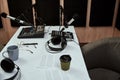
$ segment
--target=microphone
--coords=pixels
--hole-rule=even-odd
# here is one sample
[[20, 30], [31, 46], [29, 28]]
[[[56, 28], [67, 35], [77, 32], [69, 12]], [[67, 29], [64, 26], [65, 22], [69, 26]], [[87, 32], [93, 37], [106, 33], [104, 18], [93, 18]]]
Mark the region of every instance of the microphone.
[[20, 23], [26, 26], [34, 26], [30, 23], [28, 23], [24, 21], [11, 16], [10, 16], [3, 12], [3, 13], [0, 14], [3, 18], [8, 18], [18, 23]]
[[68, 26], [72, 24], [79, 16], [78, 14], [74, 14], [72, 18], [73, 19], [69, 19], [71, 20], [65, 24], [65, 27], [68, 28]]

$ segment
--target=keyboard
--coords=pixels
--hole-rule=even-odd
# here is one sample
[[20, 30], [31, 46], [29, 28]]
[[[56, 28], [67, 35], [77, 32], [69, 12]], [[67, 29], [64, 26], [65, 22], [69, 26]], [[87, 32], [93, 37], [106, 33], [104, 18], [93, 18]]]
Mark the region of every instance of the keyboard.
[[73, 40], [74, 38], [73, 33], [71, 32], [65, 32], [57, 31], [53, 30], [51, 36], [51, 37], [55, 37], [63, 35], [66, 39], [67, 40]]

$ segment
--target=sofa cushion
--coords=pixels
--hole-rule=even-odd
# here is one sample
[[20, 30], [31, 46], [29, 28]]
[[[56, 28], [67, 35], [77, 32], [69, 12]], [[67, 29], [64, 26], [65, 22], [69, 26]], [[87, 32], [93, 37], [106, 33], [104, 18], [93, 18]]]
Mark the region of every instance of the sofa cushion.
[[92, 69], [88, 71], [91, 78], [91, 80], [120, 80], [120, 74], [114, 71], [108, 69], [100, 68], [94, 68], [96, 69]]

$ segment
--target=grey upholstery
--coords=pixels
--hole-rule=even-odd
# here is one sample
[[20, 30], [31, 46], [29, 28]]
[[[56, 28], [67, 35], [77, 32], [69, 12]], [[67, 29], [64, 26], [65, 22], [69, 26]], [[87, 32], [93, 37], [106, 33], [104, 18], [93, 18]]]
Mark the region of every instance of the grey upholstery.
[[81, 47], [83, 54], [86, 64], [89, 74], [91, 78], [91, 80], [120, 80], [120, 38], [108, 38], [100, 40], [93, 42], [89, 43]]

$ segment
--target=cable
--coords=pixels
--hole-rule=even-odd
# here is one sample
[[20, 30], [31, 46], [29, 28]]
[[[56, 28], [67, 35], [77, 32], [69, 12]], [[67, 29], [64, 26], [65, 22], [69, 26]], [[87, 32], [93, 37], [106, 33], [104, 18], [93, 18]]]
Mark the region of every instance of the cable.
[[49, 31], [51, 27], [49, 26], [46, 32], [43, 32], [47, 34]]
[[[29, 49], [21, 49], [20, 48], [22, 48], [24, 45], [23, 46], [24, 42], [22, 40], [21, 42], [17, 44], [19, 48], [20, 50], [23, 50], [28, 51], [33, 54], [33, 51]], [[27, 47], [29, 46], [27, 45], [26, 45]], [[34, 46], [35, 48], [37, 47], [35, 46]]]

